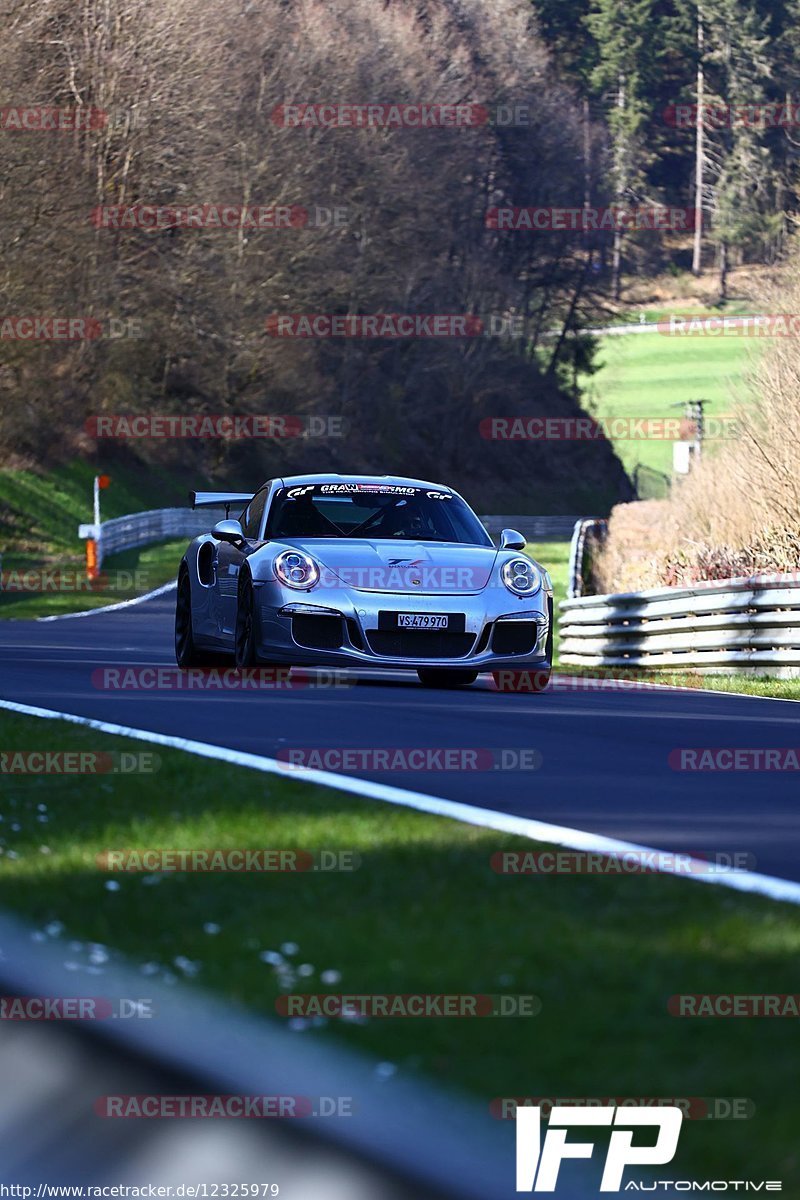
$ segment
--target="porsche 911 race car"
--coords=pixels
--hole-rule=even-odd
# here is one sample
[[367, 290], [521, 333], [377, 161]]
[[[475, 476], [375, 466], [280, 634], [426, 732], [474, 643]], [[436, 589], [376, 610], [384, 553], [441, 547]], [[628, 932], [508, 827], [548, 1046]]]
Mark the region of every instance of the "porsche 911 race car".
[[225, 506], [228, 517], [191, 543], [179, 567], [175, 627], [176, 660], [181, 668], [211, 666], [219, 654], [233, 654], [237, 668], [293, 666], [416, 670], [423, 685], [454, 688], [475, 681], [479, 672], [526, 671], [535, 683], [526, 690], [542, 690], [550, 679], [553, 639], [552, 583], [545, 569], [524, 553], [525, 539], [514, 530], [503, 530], [498, 548], [463, 498], [444, 485], [405, 478], [323, 474], [274, 479], [252, 493], [192, 492], [193, 506]]

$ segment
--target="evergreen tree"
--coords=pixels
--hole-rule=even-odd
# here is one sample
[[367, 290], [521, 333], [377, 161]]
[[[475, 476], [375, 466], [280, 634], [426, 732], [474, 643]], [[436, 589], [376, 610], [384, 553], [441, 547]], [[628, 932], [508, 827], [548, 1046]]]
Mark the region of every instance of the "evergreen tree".
[[[586, 20], [587, 27], [596, 44], [597, 62], [590, 75], [590, 84], [605, 106], [611, 142], [609, 181], [615, 203], [622, 207], [640, 202], [647, 190], [647, 170], [653, 158], [648, 146], [648, 131], [653, 119], [651, 95], [660, 47], [660, 22], [657, 0], [629, 0], [623, 5], [617, 0], [595, 0]], [[623, 233], [618, 228], [614, 235], [612, 271], [612, 289], [615, 300], [621, 296], [622, 253]]]

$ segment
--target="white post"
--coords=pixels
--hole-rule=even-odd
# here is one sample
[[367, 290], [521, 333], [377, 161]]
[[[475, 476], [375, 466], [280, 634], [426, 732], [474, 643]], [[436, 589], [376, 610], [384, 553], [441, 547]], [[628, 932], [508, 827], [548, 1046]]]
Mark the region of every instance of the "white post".
[[99, 476], [94, 476], [93, 493], [94, 517], [94, 523], [97, 528], [100, 524], [100, 499]]

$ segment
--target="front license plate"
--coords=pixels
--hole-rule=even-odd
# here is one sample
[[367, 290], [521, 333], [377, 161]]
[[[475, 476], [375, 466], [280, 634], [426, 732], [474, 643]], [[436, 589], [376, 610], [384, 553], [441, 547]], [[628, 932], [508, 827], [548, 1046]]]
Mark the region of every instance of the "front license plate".
[[447, 630], [449, 625], [449, 616], [445, 614], [423, 614], [397, 613], [397, 620], [398, 628], [430, 630]]

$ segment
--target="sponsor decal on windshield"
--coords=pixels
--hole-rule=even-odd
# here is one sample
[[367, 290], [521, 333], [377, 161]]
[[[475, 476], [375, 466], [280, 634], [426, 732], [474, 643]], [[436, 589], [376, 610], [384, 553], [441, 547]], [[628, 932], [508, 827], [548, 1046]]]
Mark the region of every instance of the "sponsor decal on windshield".
[[453, 498], [450, 493], [411, 486], [390, 484], [359, 482], [306, 485], [289, 489], [287, 493], [289, 498], [296, 498], [308, 493], [314, 493], [327, 496], [338, 495], [379, 494], [410, 496], [424, 495], [432, 499], [446, 500]]

